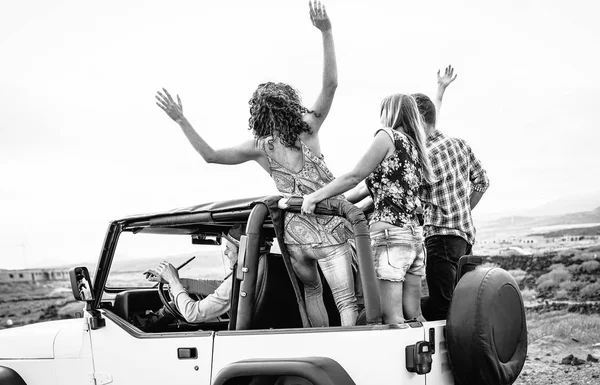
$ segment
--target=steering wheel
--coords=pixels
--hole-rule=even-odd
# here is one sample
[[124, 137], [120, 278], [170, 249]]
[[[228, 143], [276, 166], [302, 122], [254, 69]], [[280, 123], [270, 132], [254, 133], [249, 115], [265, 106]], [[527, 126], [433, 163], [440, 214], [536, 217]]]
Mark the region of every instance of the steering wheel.
[[170, 291], [165, 291], [163, 282], [160, 282], [157, 287], [159, 297], [165, 309], [171, 314], [179, 321], [184, 323], [188, 323], [185, 318], [182, 314], [177, 308], [171, 295]]
[[[187, 321], [183, 315], [178, 309], [175, 303], [175, 299], [171, 295], [170, 291], [164, 289], [165, 283], [160, 282], [157, 287], [159, 297], [165, 309], [176, 318], [179, 322], [190, 325], [196, 325], [195, 323], [191, 323]], [[192, 293], [187, 294], [194, 300], [199, 301], [207, 297], [201, 294]]]

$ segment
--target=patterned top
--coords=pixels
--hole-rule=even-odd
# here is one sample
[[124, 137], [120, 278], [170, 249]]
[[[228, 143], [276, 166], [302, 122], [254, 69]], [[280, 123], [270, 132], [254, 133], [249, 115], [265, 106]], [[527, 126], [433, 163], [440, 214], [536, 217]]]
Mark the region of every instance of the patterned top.
[[[284, 240], [286, 244], [297, 244], [302, 245], [309, 244], [321, 246], [337, 245], [345, 242], [353, 236], [349, 222], [339, 216], [313, 215], [307, 216], [302, 214], [285, 212], [285, 229]], [[309, 194], [323, 187], [335, 178], [326, 165], [322, 156], [317, 156], [301, 141], [301, 147], [303, 155], [303, 165], [300, 171], [296, 173], [287, 169], [269, 156], [263, 143], [263, 149], [268, 159], [272, 177], [279, 191], [288, 195], [303, 196]], [[345, 199], [341, 195], [332, 198]]]
[[422, 178], [422, 167], [419, 161], [416, 147], [404, 134], [389, 128], [381, 128], [378, 132], [382, 130], [386, 132], [394, 143], [395, 147], [394, 153], [382, 161], [377, 167], [366, 179], [366, 185], [373, 199], [374, 205], [374, 211], [369, 223], [384, 222], [400, 227], [407, 225], [419, 226], [415, 211], [417, 204], [418, 193]]
[[475, 242], [475, 228], [471, 217], [470, 200], [471, 191], [485, 192], [489, 185], [489, 180], [483, 167], [470, 148], [464, 140], [445, 136], [439, 131], [435, 130], [431, 135], [427, 137], [426, 144], [436, 181], [432, 184], [424, 184], [421, 193], [420, 198], [424, 205], [424, 233], [425, 237], [436, 235], [453, 235], [461, 237], [471, 244]]

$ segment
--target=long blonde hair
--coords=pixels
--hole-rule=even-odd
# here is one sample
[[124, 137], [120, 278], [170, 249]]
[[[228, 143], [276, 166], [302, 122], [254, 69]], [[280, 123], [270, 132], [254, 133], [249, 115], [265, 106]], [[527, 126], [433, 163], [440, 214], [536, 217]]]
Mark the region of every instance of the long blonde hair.
[[434, 174], [427, 153], [425, 142], [425, 133], [422, 119], [415, 100], [412, 96], [401, 94], [394, 94], [384, 98], [381, 103], [380, 119], [382, 124], [386, 127], [396, 130], [403, 128], [406, 134], [416, 147], [419, 160], [422, 166], [422, 175], [425, 181], [431, 184], [434, 180]]

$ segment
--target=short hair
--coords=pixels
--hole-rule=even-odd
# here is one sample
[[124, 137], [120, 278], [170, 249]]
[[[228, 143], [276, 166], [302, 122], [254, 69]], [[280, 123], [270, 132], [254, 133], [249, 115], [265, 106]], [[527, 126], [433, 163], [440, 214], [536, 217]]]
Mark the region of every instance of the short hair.
[[436, 108], [434, 104], [429, 97], [424, 94], [420, 93], [412, 94], [417, 104], [418, 109], [420, 113], [425, 124], [431, 126], [435, 126], [436, 122]]

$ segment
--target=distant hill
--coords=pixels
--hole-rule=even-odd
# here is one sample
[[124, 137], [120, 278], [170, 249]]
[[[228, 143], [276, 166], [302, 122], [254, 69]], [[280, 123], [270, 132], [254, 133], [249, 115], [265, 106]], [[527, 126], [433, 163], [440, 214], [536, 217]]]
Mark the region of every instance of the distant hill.
[[482, 212], [479, 208], [473, 211], [473, 215], [476, 221], [479, 222], [509, 217], [528, 217], [526, 218], [539, 217], [554, 216], [591, 211], [600, 206], [600, 190], [592, 193], [573, 194], [573, 195], [561, 197], [545, 203], [525, 209], [521, 208], [513, 210], [509, 208], [501, 211], [490, 211]]
[[594, 227], [574, 228], [568, 228], [554, 231], [544, 232], [529, 234], [531, 236], [542, 236], [545, 238], [555, 238], [567, 236], [575, 237], [586, 236], [600, 236], [600, 226], [592, 226]]
[[485, 237], [494, 236], [522, 236], [534, 233], [539, 233], [556, 230], [564, 230], [556, 228], [545, 231], [538, 229], [539, 228], [555, 226], [560, 227], [571, 228], [586, 224], [600, 224], [600, 206], [590, 211], [578, 212], [559, 215], [535, 216], [509, 216], [489, 221], [476, 221], [478, 235]]
[[595, 208], [600, 207], [600, 191], [591, 193], [577, 194], [560, 198], [523, 212], [523, 215], [530, 216], [554, 216], [572, 213], [585, 212], [593, 210]]
[[584, 212], [577, 212], [559, 215], [533, 216], [511, 216], [502, 218], [487, 222], [483, 222], [480, 226], [491, 227], [536, 227], [562, 225], [593, 223], [600, 223], [600, 207], [598, 207], [593, 210]]

